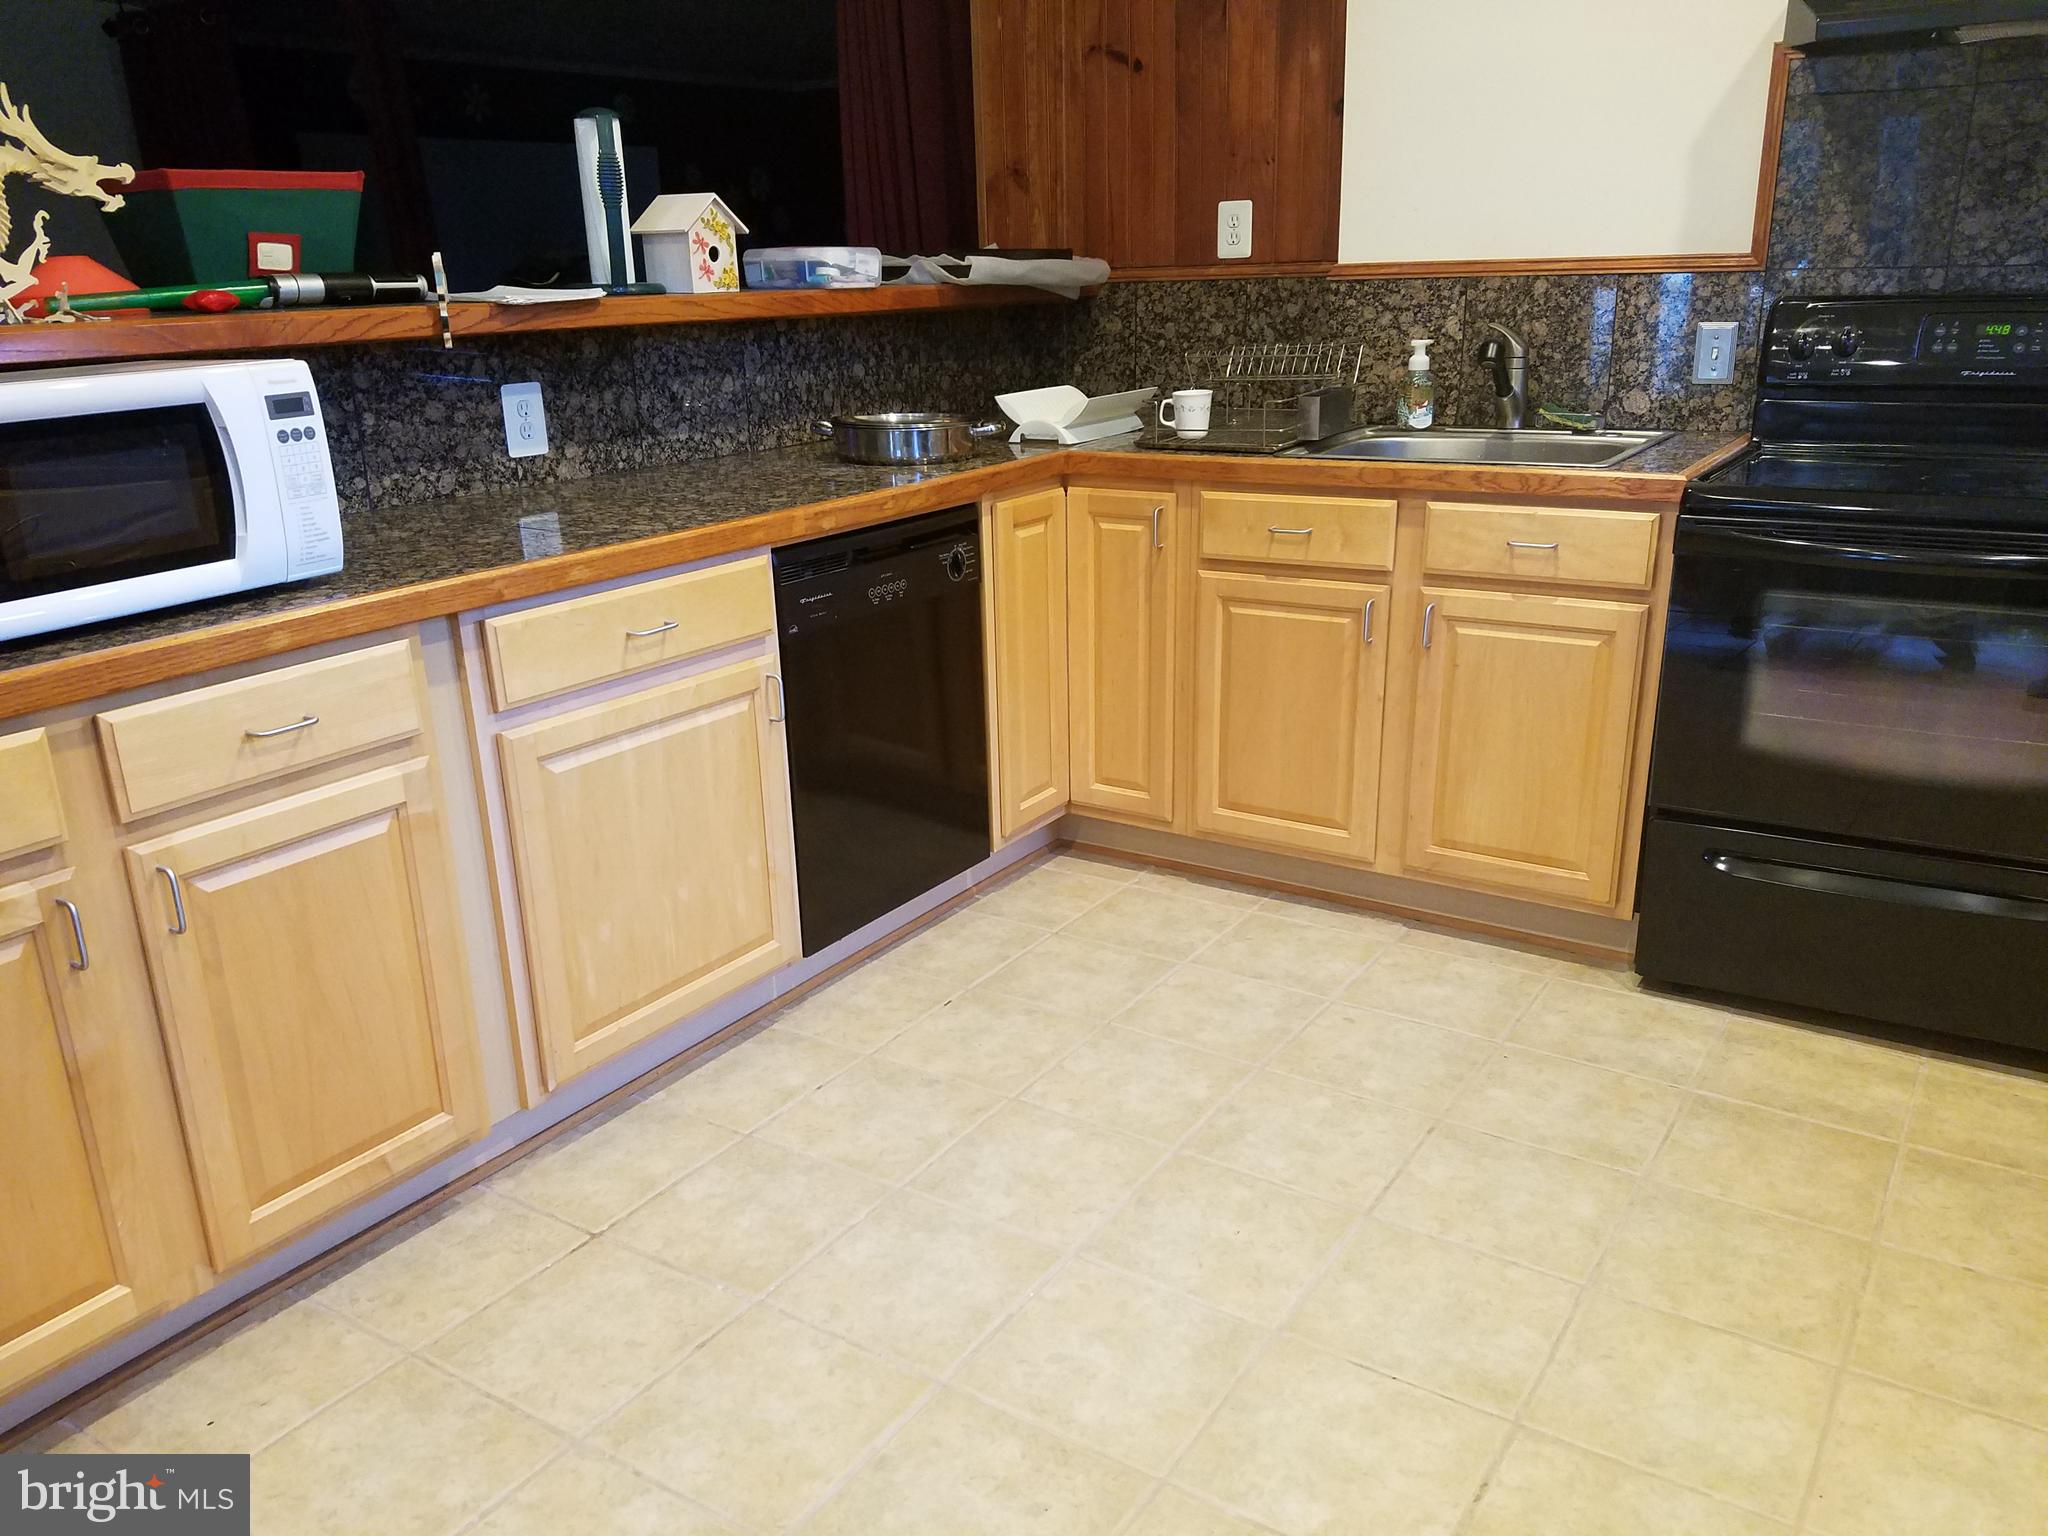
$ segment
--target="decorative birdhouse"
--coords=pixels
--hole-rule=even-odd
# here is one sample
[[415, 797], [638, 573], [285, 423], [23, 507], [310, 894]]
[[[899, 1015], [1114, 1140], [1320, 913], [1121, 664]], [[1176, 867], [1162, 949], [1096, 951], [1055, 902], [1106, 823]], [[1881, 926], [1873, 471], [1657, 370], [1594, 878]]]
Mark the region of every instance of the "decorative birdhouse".
[[740, 288], [737, 237], [748, 230], [716, 195], [703, 193], [658, 195], [631, 226], [632, 233], [642, 237], [645, 278], [662, 284], [671, 293], [730, 291]]

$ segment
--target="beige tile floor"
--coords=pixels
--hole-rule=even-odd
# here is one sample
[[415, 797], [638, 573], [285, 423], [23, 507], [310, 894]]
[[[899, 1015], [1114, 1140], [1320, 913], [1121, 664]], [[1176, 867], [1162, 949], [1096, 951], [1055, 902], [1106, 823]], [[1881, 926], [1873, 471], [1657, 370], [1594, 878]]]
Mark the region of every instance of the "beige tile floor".
[[1062, 854], [1040, 863], [686, 1071], [87, 1407], [39, 1440], [44, 1447], [252, 1451], [258, 1531], [289, 1536], [814, 1533], [1588, 1536], [2020, 1536], [2048, 1531], [2048, 1083], [1639, 991], [1626, 972], [1227, 886]]

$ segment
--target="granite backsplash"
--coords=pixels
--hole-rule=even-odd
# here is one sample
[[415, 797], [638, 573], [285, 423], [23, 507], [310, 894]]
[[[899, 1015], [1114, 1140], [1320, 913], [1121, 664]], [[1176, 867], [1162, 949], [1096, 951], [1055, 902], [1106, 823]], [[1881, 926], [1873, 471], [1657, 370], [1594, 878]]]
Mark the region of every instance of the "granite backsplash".
[[[837, 411], [926, 408], [990, 415], [994, 393], [1068, 380], [1092, 391], [1193, 383], [1184, 359], [1192, 349], [1241, 341], [1359, 339], [1366, 349], [1360, 416], [1387, 420], [1412, 336], [1434, 337], [1443, 421], [1489, 424], [1491, 390], [1473, 354], [1489, 319], [1510, 325], [1529, 338], [1531, 403], [1600, 412], [1611, 425], [1730, 433], [1746, 428], [1758, 330], [1770, 301], [1783, 294], [2048, 289], [2048, 39], [1795, 62], [1790, 82], [1768, 265], [1764, 272], [1522, 276], [1338, 281], [1302, 277], [1186, 282], [1122, 281], [1080, 304], [966, 312], [508, 337], [457, 349], [371, 347], [311, 353], [329, 421], [346, 510], [777, 447], [804, 439], [811, 420]], [[505, 456], [497, 385], [530, 378], [543, 384], [552, 453], [514, 461]], [[1694, 324], [1707, 319], [1738, 322], [1734, 384], [1698, 387], [1690, 382]]]

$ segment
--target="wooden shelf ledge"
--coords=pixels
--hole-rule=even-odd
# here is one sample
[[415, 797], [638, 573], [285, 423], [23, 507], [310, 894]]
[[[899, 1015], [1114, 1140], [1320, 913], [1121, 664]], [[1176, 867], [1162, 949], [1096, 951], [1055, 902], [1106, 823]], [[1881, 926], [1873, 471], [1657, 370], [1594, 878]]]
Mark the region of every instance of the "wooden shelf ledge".
[[[116, 314], [105, 320], [62, 325], [33, 324], [0, 328], [0, 367], [250, 352], [295, 351], [314, 347], [437, 340], [440, 327], [434, 305], [408, 305], [236, 311], [220, 314]], [[719, 294], [632, 296], [536, 305], [450, 304], [451, 329], [458, 339], [492, 334], [946, 311], [1067, 302], [1057, 295], [1032, 288], [920, 284], [861, 289], [747, 290]]]

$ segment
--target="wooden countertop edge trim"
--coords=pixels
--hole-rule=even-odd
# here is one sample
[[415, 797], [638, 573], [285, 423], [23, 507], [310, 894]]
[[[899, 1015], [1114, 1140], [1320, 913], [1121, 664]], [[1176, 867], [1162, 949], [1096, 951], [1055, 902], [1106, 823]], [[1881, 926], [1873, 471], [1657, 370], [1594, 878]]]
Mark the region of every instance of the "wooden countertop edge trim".
[[1747, 437], [1731, 441], [1683, 471], [1651, 475], [1575, 470], [1502, 470], [1206, 456], [1065, 449], [950, 474], [939, 479], [794, 506], [754, 516], [312, 605], [0, 671], [0, 721], [305, 647], [740, 551], [784, 544], [976, 500], [982, 496], [1051, 481], [1191, 478], [1228, 485], [1281, 484], [1311, 469], [1318, 486], [1331, 490], [1539, 495], [1675, 503], [1687, 477], [1739, 450]]

